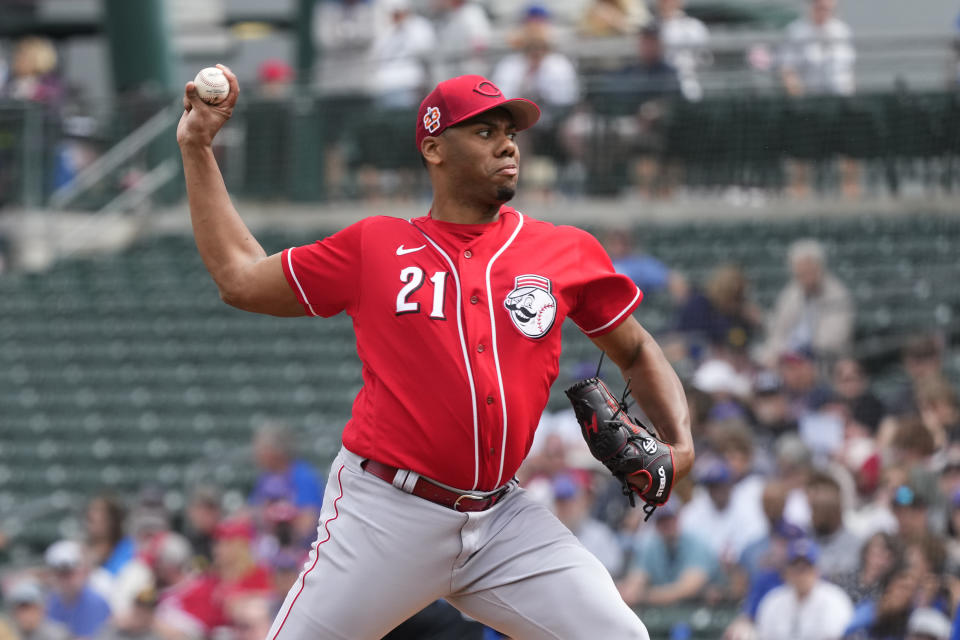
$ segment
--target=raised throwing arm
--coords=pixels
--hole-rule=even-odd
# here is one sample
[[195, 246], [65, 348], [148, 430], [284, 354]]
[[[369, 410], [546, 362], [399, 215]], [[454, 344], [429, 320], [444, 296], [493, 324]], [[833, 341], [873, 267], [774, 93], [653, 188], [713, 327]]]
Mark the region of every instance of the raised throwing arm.
[[241, 219], [231, 201], [213, 153], [212, 142], [217, 133], [231, 116], [239, 95], [239, 87], [236, 76], [225, 65], [217, 65], [229, 79], [230, 91], [226, 98], [216, 105], [207, 104], [200, 99], [193, 81], [186, 83], [184, 98], [184, 111], [177, 128], [177, 139], [181, 152], [192, 224], [197, 246], [204, 262], [219, 290], [221, 298], [228, 304], [249, 311], [280, 316], [300, 316], [306, 313], [285, 280], [280, 261], [281, 254], [268, 256]]

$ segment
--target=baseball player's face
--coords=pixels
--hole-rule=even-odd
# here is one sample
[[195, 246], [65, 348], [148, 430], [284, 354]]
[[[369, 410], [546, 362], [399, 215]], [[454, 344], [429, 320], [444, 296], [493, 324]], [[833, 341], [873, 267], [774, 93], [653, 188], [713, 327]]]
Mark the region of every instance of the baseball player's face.
[[516, 128], [512, 115], [506, 109], [498, 108], [479, 115], [444, 131], [446, 164], [453, 180], [462, 193], [484, 200], [502, 203], [511, 199], [515, 193], [519, 174], [519, 150], [515, 140]]

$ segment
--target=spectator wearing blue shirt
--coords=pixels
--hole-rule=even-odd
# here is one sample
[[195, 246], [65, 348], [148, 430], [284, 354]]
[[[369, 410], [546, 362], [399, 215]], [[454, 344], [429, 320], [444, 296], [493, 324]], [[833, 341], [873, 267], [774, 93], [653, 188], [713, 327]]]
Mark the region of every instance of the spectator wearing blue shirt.
[[627, 276], [636, 283], [646, 296], [661, 291], [665, 291], [670, 283], [671, 271], [662, 261], [637, 249], [631, 231], [627, 229], [613, 229], [603, 235], [603, 244], [611, 258], [614, 267], [617, 272]]
[[954, 614], [954, 618], [952, 623], [952, 627], [950, 637], [949, 635], [950, 640], [960, 640], [960, 605], [958, 605], [957, 610]]
[[750, 620], [755, 619], [759, 603], [768, 592], [784, 583], [782, 572], [786, 564], [787, 548], [791, 541], [803, 538], [806, 534], [803, 530], [781, 519], [774, 527], [767, 538], [758, 541], [746, 549], [741, 557], [741, 563], [750, 563], [748, 591], [744, 601], [743, 610]]
[[48, 602], [48, 615], [51, 620], [64, 624], [75, 638], [91, 638], [97, 636], [106, 626], [111, 616], [111, 611], [107, 602], [91, 588], [88, 579], [89, 570], [83, 555], [83, 549], [78, 542], [70, 540], [62, 540], [50, 546], [45, 555], [45, 560], [53, 575], [53, 591]]
[[628, 605], [668, 606], [684, 602], [700, 596], [709, 585], [720, 582], [720, 566], [719, 559], [709, 546], [695, 534], [681, 530], [678, 521], [678, 504], [669, 502], [654, 513], [655, 528], [650, 537], [644, 540], [635, 556], [633, 565], [619, 587], [621, 594]]
[[915, 571], [906, 565], [900, 565], [880, 583], [880, 594], [874, 598], [868, 598], [858, 604], [844, 636], [853, 640], [898, 640], [906, 636], [907, 623], [915, 605], [915, 601], [920, 587], [919, 577]]
[[712, 355], [735, 358], [743, 356], [762, 326], [762, 312], [749, 299], [749, 284], [743, 271], [736, 265], [725, 264], [717, 267], [712, 271], [702, 290], [693, 292], [678, 310], [673, 329], [686, 338], [694, 357], [703, 353], [706, 347]]
[[294, 522], [294, 531], [298, 538], [313, 539], [320, 510], [323, 502], [324, 484], [316, 470], [308, 463], [295, 457], [295, 438], [285, 425], [274, 423], [267, 423], [260, 427], [255, 434], [253, 446], [254, 459], [261, 471], [250, 497], [250, 503], [255, 507], [261, 508], [276, 500], [287, 500], [299, 510]]

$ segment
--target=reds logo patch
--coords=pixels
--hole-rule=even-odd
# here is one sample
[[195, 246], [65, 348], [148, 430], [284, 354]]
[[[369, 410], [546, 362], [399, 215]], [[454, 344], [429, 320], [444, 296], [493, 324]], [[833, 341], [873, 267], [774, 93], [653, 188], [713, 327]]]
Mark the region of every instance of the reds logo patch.
[[439, 109], [436, 107], [429, 107], [426, 112], [423, 118], [423, 122], [425, 127], [428, 132], [433, 133], [439, 128], [441, 116]]
[[527, 274], [515, 277], [515, 288], [505, 297], [504, 306], [510, 313], [510, 317], [517, 329], [529, 338], [542, 338], [552, 327], [556, 317], [557, 307], [556, 299], [551, 293], [551, 283], [549, 279], [538, 275]]

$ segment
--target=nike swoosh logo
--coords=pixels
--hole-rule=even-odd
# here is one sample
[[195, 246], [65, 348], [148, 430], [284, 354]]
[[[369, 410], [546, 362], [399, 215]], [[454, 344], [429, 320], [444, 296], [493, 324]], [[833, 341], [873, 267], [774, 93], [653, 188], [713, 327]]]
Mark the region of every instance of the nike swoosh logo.
[[415, 252], [425, 248], [426, 244], [419, 247], [407, 249], [401, 244], [396, 251], [396, 255], [400, 256]]

